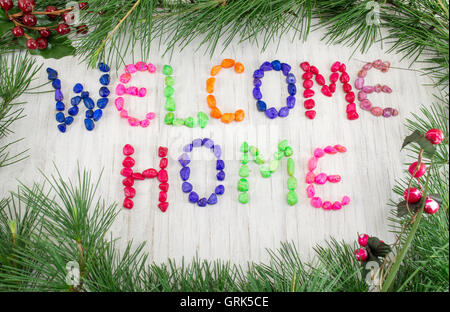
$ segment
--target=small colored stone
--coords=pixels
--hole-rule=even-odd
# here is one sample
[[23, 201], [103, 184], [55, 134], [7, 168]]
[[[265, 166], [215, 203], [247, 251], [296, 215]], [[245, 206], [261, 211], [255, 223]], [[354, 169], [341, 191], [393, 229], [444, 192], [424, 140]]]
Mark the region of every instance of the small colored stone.
[[251, 146], [249, 150], [251, 152], [249, 153], [253, 155], [251, 156], [255, 156], [259, 155], [259, 149], [254, 146]]
[[167, 97], [166, 99], [165, 108], [167, 111], [174, 112], [176, 109], [176, 104], [173, 98], [171, 97]]
[[154, 73], [156, 72], [156, 68], [154, 64], [150, 63], [147, 64], [148, 70], [150, 73]]
[[194, 126], [194, 118], [192, 117], [187, 117], [184, 122], [184, 125], [190, 128], [193, 128]]
[[187, 153], [183, 153], [178, 159], [178, 161], [181, 165], [182, 167], [186, 167], [191, 161]]
[[166, 86], [164, 89], [164, 96], [167, 97], [171, 97], [174, 93], [174, 88], [171, 86]]
[[81, 102], [82, 98], [80, 96], [76, 96], [72, 98], [71, 99], [71, 105], [77, 105]]
[[308, 162], [308, 167], [309, 171], [312, 171], [316, 169], [317, 168], [318, 160], [316, 157], [311, 157]]
[[281, 62], [279, 60], [275, 60], [271, 62], [272, 65], [274, 70], [279, 71], [281, 70]]
[[287, 149], [288, 145], [288, 140], [285, 139], [285, 140], [280, 141], [278, 144], [278, 148], [279, 150], [284, 152]]
[[249, 189], [249, 183], [247, 179], [243, 178], [241, 178], [238, 183], [238, 190], [242, 192], [247, 192]]
[[76, 116], [78, 114], [79, 110], [80, 109], [76, 106], [74, 106], [68, 109], [68, 114], [72, 116]]
[[326, 152], [324, 153], [331, 154], [336, 154], [338, 152], [337, 149], [331, 146], [326, 146], [328, 147], [325, 147], [324, 151]]
[[99, 79], [100, 84], [105, 85], [105, 86], [109, 85], [110, 81], [110, 76], [109, 74], [106, 74], [102, 75]]
[[104, 109], [108, 103], [109, 102], [108, 98], [101, 98], [97, 100], [97, 107], [101, 109]]
[[309, 198], [313, 198], [315, 194], [315, 189], [313, 185], [311, 183], [306, 189], [308, 199]]
[[324, 156], [325, 155], [325, 151], [324, 150], [320, 148], [316, 148], [314, 151], [314, 155], [316, 158], [320, 158]]
[[288, 96], [286, 100], [286, 106], [290, 109], [294, 108], [295, 107], [296, 99], [294, 96]]
[[289, 190], [295, 190], [297, 187], [298, 183], [296, 178], [292, 176], [291, 175], [288, 179], [287, 185]]
[[174, 74], [173, 73], [173, 68], [169, 65], [164, 65], [163, 68], [163, 74], [167, 76], [170, 75]]
[[190, 175], [190, 168], [188, 167], [183, 167], [180, 171], [180, 176], [183, 181], [185, 181], [189, 179]]
[[221, 147], [218, 145], [214, 145], [213, 150], [213, 152], [216, 157], [216, 158], [220, 158], [222, 153]]
[[322, 205], [322, 208], [325, 210], [331, 210], [332, 205], [330, 201], [324, 201]]
[[56, 79], [52, 81], [52, 85], [54, 89], [61, 89], [61, 83], [60, 79]]
[[260, 166], [260, 172], [262, 176], [262, 177], [266, 178], [270, 177], [272, 173], [269, 166], [270, 165], [264, 164]]
[[235, 115], [232, 113], [223, 113], [221, 117], [221, 121], [227, 124], [233, 121], [234, 119], [235, 121]]
[[225, 169], [225, 164], [223, 160], [219, 159], [216, 162], [216, 170], [221, 170]]
[[256, 100], [260, 100], [262, 98], [262, 94], [260, 88], [258, 87], [254, 87], [252, 92], [253, 96]]
[[244, 154], [240, 157], [242, 158], [240, 159], [242, 164], [247, 164], [249, 162], [249, 158], [248, 154]]
[[372, 115], [377, 116], [377, 117], [382, 115], [383, 113], [383, 109], [380, 107], [372, 107], [370, 111]]
[[86, 118], [92, 118], [93, 116], [93, 112], [94, 114], [93, 110], [86, 110], [85, 115]]
[[85, 126], [88, 131], [92, 131], [94, 129], [95, 125], [92, 119], [85, 119], [84, 122]]
[[285, 156], [288, 157], [292, 156], [293, 155], [293, 151], [291, 147], [289, 145], [284, 151]]
[[147, 89], [145, 88], [141, 88], [138, 90], [138, 94], [136, 94], [140, 97], [145, 97], [145, 96], [147, 93]]
[[290, 206], [291, 206], [295, 205], [298, 201], [298, 196], [296, 192], [292, 190], [290, 190], [287, 195], [287, 201]]
[[279, 110], [278, 115], [280, 117], [287, 117], [289, 114], [289, 109], [286, 105], [286, 107], [283, 107]]
[[215, 189], [215, 193], [218, 195], [220, 195], [224, 194], [225, 191], [225, 187], [222, 185], [218, 185]]
[[224, 180], [226, 176], [225, 172], [221, 170], [221, 171], [218, 172], [216, 176], [216, 177], [218, 181], [222, 181]]
[[74, 119], [72, 116], [69, 116], [65, 117], [64, 123], [67, 125], [69, 125], [73, 123]]
[[238, 201], [243, 204], [245, 204], [249, 202], [249, 196], [247, 192], [243, 192], [241, 193], [240, 193], [238, 197]]
[[321, 208], [322, 206], [322, 199], [319, 197], [313, 197], [311, 200], [311, 205], [316, 208]]
[[121, 74], [119, 78], [120, 82], [124, 83], [128, 83], [131, 79], [131, 75], [128, 73], [124, 73], [122, 74]]
[[182, 191], [185, 193], [190, 193], [192, 191], [193, 187], [191, 183], [187, 182], [183, 182], [182, 185]]
[[188, 198], [191, 203], [197, 203], [199, 199], [199, 195], [195, 192], [193, 191], [189, 194]]
[[222, 59], [221, 66], [225, 68], [229, 68], [235, 65], [235, 61], [232, 59], [224, 59], [223, 61]]
[[275, 172], [278, 169], [280, 162], [279, 160], [271, 160], [269, 164], [269, 169], [271, 172]]
[[244, 153], [248, 153], [249, 151], [249, 146], [247, 142], [243, 142], [240, 147], [240, 151]]
[[273, 119], [277, 117], [278, 115], [278, 110], [277, 112], [276, 108], [272, 107], [268, 109], [265, 112], [265, 114], [268, 118]]
[[99, 70], [103, 72], [109, 72], [110, 69], [108, 65], [102, 62], [101, 61], [98, 65]]
[[74, 85], [73, 90], [74, 93], [79, 93], [83, 91], [83, 85], [79, 83], [78, 83]]
[[87, 97], [83, 99], [83, 102], [86, 108], [89, 109], [93, 109], [95, 107], [95, 103], [94, 102], [90, 97]]
[[60, 112], [56, 114], [56, 120], [61, 123], [62, 123], [66, 120], [65, 119], [64, 113]]
[[273, 70], [273, 66], [271, 62], [267, 62], [267, 61], [263, 63], [260, 67], [260, 69], [264, 71], [268, 71]]
[[212, 205], [216, 204], [218, 202], [217, 195], [214, 193], [212, 193], [208, 199], [207, 202], [207, 204]]
[[234, 120], [238, 122], [243, 121], [245, 117], [245, 112], [241, 109], [237, 110], [234, 114]]
[[314, 183], [315, 179], [315, 175], [314, 173], [310, 171], [310, 173], [309, 171], [306, 175], [305, 182], [308, 184]]
[[256, 102], [257, 108], [260, 112], [261, 110], [261, 112], [266, 111], [267, 107], [266, 103], [263, 101], [259, 100]]
[[342, 208], [342, 204], [339, 202], [337, 201], [333, 203], [331, 208], [333, 209], [331, 210], [340, 210]]
[[350, 202], [350, 197], [346, 196], [343, 196], [341, 203], [343, 206], [348, 205]]
[[337, 183], [341, 181], [341, 176], [337, 175], [331, 175], [327, 176], [327, 181], [331, 183]]
[[164, 118], [164, 123], [168, 125], [169, 125], [173, 124], [174, 116], [174, 114], [170, 112], [171, 113], [167, 113]]
[[59, 111], [63, 111], [65, 110], [65, 106], [63, 102], [59, 101], [56, 103], [56, 110]]
[[291, 158], [289, 158], [287, 164], [287, 171], [289, 176], [293, 176], [295, 172], [295, 163], [293, 159]]
[[56, 89], [55, 92], [55, 101], [62, 101], [64, 98], [62, 93], [60, 89]]
[[321, 173], [316, 176], [315, 177], [314, 182], [317, 184], [321, 185], [326, 183], [327, 179], [327, 175], [325, 173]]
[[158, 181], [161, 182], [168, 182], [168, 174], [166, 170], [164, 169], [162, 169], [158, 172], [157, 177]]

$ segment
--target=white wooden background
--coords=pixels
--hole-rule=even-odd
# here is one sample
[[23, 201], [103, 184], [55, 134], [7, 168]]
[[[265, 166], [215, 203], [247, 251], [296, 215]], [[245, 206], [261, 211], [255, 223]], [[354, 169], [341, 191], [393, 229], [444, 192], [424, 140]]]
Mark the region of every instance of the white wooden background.
[[[363, 55], [348, 48], [324, 45], [320, 40], [321, 32], [314, 32], [305, 43], [288, 37], [269, 46], [265, 53], [253, 44], [233, 44], [223, 52], [217, 52], [211, 57], [195, 50], [195, 44], [180, 52], [175, 52], [171, 60], [156, 50], [151, 51], [151, 60], [157, 67], [157, 74], [142, 73], [134, 76], [133, 85], [148, 87], [148, 95], [144, 98], [126, 99], [126, 108], [133, 116], [142, 116], [149, 111], [155, 111], [158, 118], [147, 128], [131, 128], [115, 109], [113, 94], [103, 116], [93, 132], [86, 131], [83, 123], [84, 109], [65, 134], [57, 132], [55, 117], [55, 102], [51, 93], [23, 96], [27, 117], [15, 123], [13, 138], [25, 138], [15, 149], [29, 149], [29, 159], [1, 170], [1, 193], [14, 189], [18, 180], [28, 183], [42, 180], [38, 168], [49, 174], [54, 173], [53, 161], [65, 177], [76, 178], [77, 162], [92, 171], [95, 178], [104, 167], [99, 194], [109, 202], [118, 202], [120, 207], [123, 200], [121, 169], [123, 144], [130, 143], [135, 147], [136, 170], [158, 166], [157, 147], [169, 146], [169, 210], [163, 214], [157, 207], [159, 190], [156, 181], [137, 181], [135, 207], [131, 210], [122, 209], [112, 229], [113, 235], [122, 239], [118, 242], [122, 249], [128, 240], [136, 242], [147, 241], [146, 250], [154, 261], [163, 262], [170, 258], [191, 260], [196, 254], [201, 258], [230, 260], [234, 263], [245, 264], [248, 260], [265, 261], [268, 257], [266, 248], [279, 248], [282, 241], [294, 241], [304, 260], [311, 259], [312, 248], [331, 236], [351, 242], [362, 232], [377, 236], [388, 242], [393, 240], [387, 221], [392, 187], [401, 174], [405, 153], [400, 153], [401, 143], [408, 130], [403, 126], [406, 116], [428, 102], [432, 91], [422, 85], [426, 80], [415, 71], [393, 69], [386, 74], [371, 69], [366, 81], [373, 84], [380, 82], [392, 86], [394, 93], [369, 95], [372, 102], [382, 107], [391, 106], [399, 109], [399, 116], [391, 118], [375, 118], [368, 112], [359, 110], [360, 118], [354, 122], [346, 119], [344, 94], [339, 84], [334, 98], [322, 96], [316, 84], [317, 117], [311, 121], [304, 116], [302, 88], [298, 83], [297, 105], [288, 118], [271, 120], [257, 110], [252, 95], [252, 74], [264, 61], [278, 59], [291, 65], [298, 81], [302, 73], [298, 65], [305, 60], [316, 65], [327, 79], [331, 64], [337, 60], [345, 62], [353, 83], [364, 61], [372, 61], [379, 58], [390, 61], [393, 67], [408, 68], [408, 63], [378, 47]], [[222, 146], [226, 163], [226, 192], [215, 206], [201, 207], [188, 203], [187, 195], [181, 192], [180, 167], [176, 160], [185, 144], [198, 137], [209, 137]], [[205, 83], [211, 68], [225, 58], [233, 58], [244, 63], [245, 72], [239, 76], [231, 69], [221, 71], [217, 78], [215, 96], [222, 111], [232, 112], [242, 107], [247, 115], [243, 122], [226, 125], [213, 118], [204, 129], [174, 128], [163, 123], [164, 108], [162, 64], [171, 64], [175, 72], [175, 97], [178, 115], [185, 117], [201, 110], [209, 114], [206, 99]], [[278, 141], [287, 138], [293, 148], [299, 187], [299, 203], [291, 208], [286, 202], [287, 184], [286, 161], [270, 179], [262, 179], [256, 165], [251, 165], [250, 189], [251, 203], [242, 206], [237, 199], [238, 193], [239, 147], [243, 140], [258, 145], [263, 155], [269, 158], [275, 150]], [[342, 183], [316, 187], [318, 193], [323, 199], [340, 200], [345, 193], [351, 197], [351, 204], [338, 212], [312, 208], [306, 196], [304, 179], [308, 160], [315, 148], [340, 143], [348, 148], [348, 153], [324, 157], [319, 164], [319, 170], [342, 175]], [[45, 67], [50, 66], [59, 71], [66, 105], [70, 106], [73, 84], [81, 81], [97, 100], [99, 70], [88, 70], [77, 58], [67, 57], [60, 60], [40, 60], [44, 65], [36, 85], [47, 82]], [[196, 191], [202, 196], [210, 195], [216, 184], [215, 163], [210, 152], [198, 148], [193, 154], [197, 160], [191, 166], [191, 177]], [[268, 72], [263, 80], [262, 90], [265, 102], [280, 108], [287, 95], [286, 84], [280, 72]], [[113, 67], [111, 90], [119, 82]], [[51, 90], [50, 85], [41, 90]]]

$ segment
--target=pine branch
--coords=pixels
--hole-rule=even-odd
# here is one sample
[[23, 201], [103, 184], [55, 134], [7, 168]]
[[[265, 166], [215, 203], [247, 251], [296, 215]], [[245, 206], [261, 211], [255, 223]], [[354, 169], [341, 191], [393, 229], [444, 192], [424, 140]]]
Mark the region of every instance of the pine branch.
[[2, 167], [13, 164], [25, 158], [24, 151], [11, 155], [9, 152], [9, 148], [21, 140], [6, 143], [4, 142], [7, 136], [13, 133], [11, 126], [14, 122], [24, 117], [23, 109], [20, 105], [24, 103], [15, 102], [17, 98], [25, 92], [35, 77], [41, 66], [36, 66], [36, 61], [27, 56], [15, 54], [9, 56], [1, 54], [0, 57], [0, 142], [0, 167]]

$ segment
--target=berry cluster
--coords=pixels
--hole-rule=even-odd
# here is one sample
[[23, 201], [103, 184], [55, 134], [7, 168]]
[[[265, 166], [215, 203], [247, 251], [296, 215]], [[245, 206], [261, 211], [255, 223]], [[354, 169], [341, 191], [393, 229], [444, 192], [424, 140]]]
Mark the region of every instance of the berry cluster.
[[371, 261], [375, 261], [379, 262], [379, 257], [383, 258], [391, 251], [391, 247], [376, 237], [371, 237], [366, 234], [361, 234], [358, 238], [358, 243], [361, 248], [356, 249], [354, 253], [357, 260], [361, 262]]
[[[15, 26], [11, 30], [14, 37], [23, 37], [27, 38], [26, 45], [29, 50], [45, 50], [48, 46], [48, 39], [50, 36], [52, 31], [56, 31], [59, 35], [67, 35], [71, 30], [70, 26], [74, 21], [73, 7], [66, 9], [59, 9], [55, 6], [48, 6], [44, 12], [35, 11], [36, 5], [36, 0], [19, 0], [17, 5], [21, 12], [10, 14], [8, 13], [14, 6], [13, 0], [0, 0], [0, 6], [6, 13], [7, 17]], [[37, 15], [46, 15], [49, 20], [57, 20], [61, 18], [62, 22], [55, 26], [38, 26]], [[77, 33], [86, 34], [88, 30], [86, 25], [75, 26]], [[88, 8], [88, 2], [83, 2], [79, 4], [79, 8], [83, 10]], [[37, 32], [39, 37], [36, 39], [28, 34], [25, 30], [29, 32]]]
[[[422, 193], [419, 189], [412, 187], [408, 187], [404, 192], [403, 196], [406, 202], [412, 205], [416, 204], [420, 204], [422, 199]], [[431, 144], [436, 145], [440, 144], [444, 139], [444, 134], [441, 130], [437, 129], [430, 129], [425, 135], [425, 137]], [[423, 176], [426, 172], [426, 165], [419, 160], [419, 161], [413, 163], [409, 166], [408, 170], [411, 175], [412, 176], [417, 179]], [[428, 214], [434, 214], [440, 209], [440, 205], [437, 201], [430, 197], [425, 197], [424, 212]], [[421, 188], [420, 184], [418, 179], [418, 181], [420, 188]]]

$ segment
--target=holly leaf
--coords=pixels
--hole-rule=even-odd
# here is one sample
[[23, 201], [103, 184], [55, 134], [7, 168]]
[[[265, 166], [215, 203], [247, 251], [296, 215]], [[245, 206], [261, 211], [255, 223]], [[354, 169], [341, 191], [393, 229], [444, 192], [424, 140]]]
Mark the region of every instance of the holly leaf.
[[385, 243], [380, 241], [377, 237], [370, 237], [368, 241], [368, 246], [370, 249], [370, 253], [371, 253], [376, 257], [385, 257], [391, 250], [390, 246]]
[[[70, 40], [64, 36], [52, 36], [48, 38], [48, 47], [43, 50], [35, 49], [37, 50], [27, 50], [33, 55], [39, 55], [45, 58], [50, 58], [59, 59], [63, 57], [75, 54], [75, 49], [72, 45]], [[26, 39], [23, 37], [18, 40], [20, 45], [26, 48]]]
[[434, 154], [436, 151], [436, 146], [434, 145], [427, 139], [425, 137], [420, 131], [416, 130], [413, 133], [405, 138], [401, 149], [402, 149], [409, 144], [413, 143], [417, 143], [424, 151], [424, 152], [427, 156], [431, 158]]
[[[408, 214], [408, 208], [406, 205], [406, 200], [403, 200], [397, 204], [397, 217], [402, 217], [407, 214]], [[422, 198], [416, 203], [410, 203], [408, 204], [410, 212], [414, 213], [422, 206], [423, 202], [424, 199]]]

